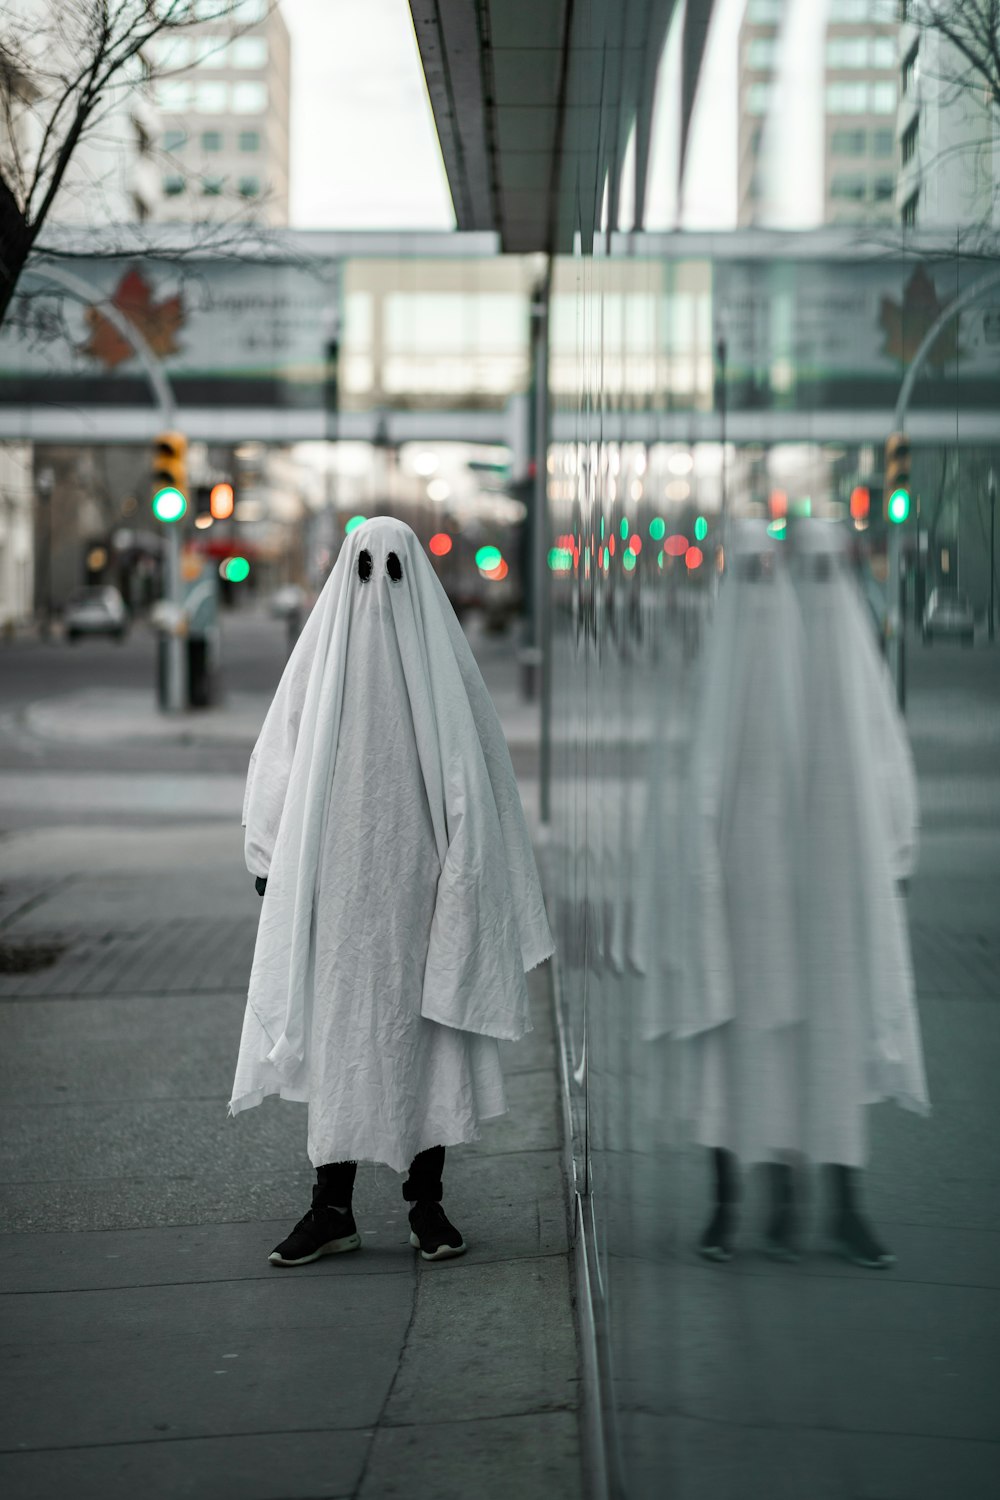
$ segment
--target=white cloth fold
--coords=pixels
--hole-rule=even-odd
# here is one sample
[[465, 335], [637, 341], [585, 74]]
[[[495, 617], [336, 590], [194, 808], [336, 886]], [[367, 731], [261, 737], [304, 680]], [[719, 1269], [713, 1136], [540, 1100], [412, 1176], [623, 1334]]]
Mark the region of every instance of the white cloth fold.
[[[503, 732], [467, 641], [416, 537], [402, 522], [378, 517], [351, 533], [286, 668], [251, 758], [244, 809], [247, 869], [267, 877], [231, 1109], [235, 1114], [272, 1092], [308, 1102], [313, 1160], [374, 1159], [402, 1169], [419, 1149], [476, 1138], [478, 1120], [505, 1109], [496, 1039], [517, 1039], [530, 1029], [525, 972], [554, 951], [531, 846]], [[362, 552], [371, 563], [366, 581], [358, 573]], [[399, 578], [386, 571], [390, 553], [399, 561]]]

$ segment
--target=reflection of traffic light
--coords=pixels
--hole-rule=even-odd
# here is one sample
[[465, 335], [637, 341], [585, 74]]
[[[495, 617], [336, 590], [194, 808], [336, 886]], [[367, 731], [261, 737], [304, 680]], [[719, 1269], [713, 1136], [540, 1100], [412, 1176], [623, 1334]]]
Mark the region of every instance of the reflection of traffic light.
[[885, 446], [885, 454], [883, 500], [885, 519], [893, 523], [900, 524], [907, 520], [910, 510], [911, 499], [910, 488], [911, 452], [909, 440], [906, 434], [898, 432], [890, 435]]
[[210, 490], [208, 486], [201, 485], [196, 488], [194, 496], [194, 525], [200, 529], [205, 529], [212, 524], [212, 519], [210, 503]]
[[187, 439], [180, 433], [170, 431], [158, 434], [153, 443], [152, 462], [153, 495], [152, 506], [154, 517], [166, 523], [180, 520], [186, 511], [188, 502]]

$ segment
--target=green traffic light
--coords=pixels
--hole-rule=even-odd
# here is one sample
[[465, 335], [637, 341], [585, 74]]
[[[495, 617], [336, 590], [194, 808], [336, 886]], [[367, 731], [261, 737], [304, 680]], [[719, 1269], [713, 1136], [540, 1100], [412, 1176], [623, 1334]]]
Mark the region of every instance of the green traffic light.
[[694, 533], [695, 539], [699, 542], [703, 541], [707, 536], [708, 530], [708, 523], [704, 516], [699, 515], [696, 519], [694, 527]]
[[168, 486], [157, 491], [152, 500], [152, 509], [155, 518], [164, 523], [172, 523], [181, 519], [185, 514], [187, 507], [187, 502], [183, 493], [174, 486]]
[[478, 549], [475, 555], [476, 566], [482, 571], [489, 571], [498, 567], [502, 560], [502, 555], [499, 549], [491, 545], [486, 545]]
[[232, 556], [224, 560], [220, 567], [220, 575], [226, 581], [232, 583], [244, 582], [251, 572], [249, 560], [241, 556]]
[[891, 521], [897, 524], [901, 524], [907, 520], [910, 509], [910, 494], [906, 489], [901, 487], [893, 491], [889, 498], [888, 505], [888, 516]]

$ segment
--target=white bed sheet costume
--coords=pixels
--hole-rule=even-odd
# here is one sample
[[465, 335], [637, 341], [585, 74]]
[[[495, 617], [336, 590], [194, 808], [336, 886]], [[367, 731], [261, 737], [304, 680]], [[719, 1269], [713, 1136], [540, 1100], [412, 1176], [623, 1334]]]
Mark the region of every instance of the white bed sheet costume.
[[700, 1144], [732, 1151], [747, 1163], [795, 1155], [857, 1168], [867, 1160], [866, 1105], [889, 1097], [922, 1113], [928, 1106], [905, 911], [896, 883], [914, 868], [917, 843], [916, 783], [905, 729], [854, 584], [840, 566], [843, 541], [835, 524], [800, 522], [795, 539], [805, 558], [794, 586], [764, 522], [736, 525], [728, 552], [731, 565], [720, 598], [692, 746], [685, 831], [685, 938], [679, 1004], [666, 1023], [680, 1047], [693, 1137]]
[[[251, 758], [244, 805], [247, 868], [266, 881], [230, 1111], [235, 1114], [273, 1094], [308, 1105], [308, 1154], [314, 1166], [351, 1159], [384, 1163], [401, 1172], [421, 1150], [478, 1140], [480, 1122], [507, 1110], [497, 1040], [517, 1040], [531, 1029], [525, 974], [554, 952], [534, 858], [504, 733], [467, 640], [416, 536], [402, 521], [376, 517], [350, 533], [285, 669]], [[371, 564], [367, 580], [358, 573], [363, 553]]]

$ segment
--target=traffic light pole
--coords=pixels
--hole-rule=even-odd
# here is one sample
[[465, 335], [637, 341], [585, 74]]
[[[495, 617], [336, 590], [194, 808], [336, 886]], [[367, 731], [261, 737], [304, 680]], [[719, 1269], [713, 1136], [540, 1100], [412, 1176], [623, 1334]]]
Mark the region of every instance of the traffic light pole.
[[164, 597], [172, 607], [170, 611], [171, 624], [166, 640], [166, 708], [168, 712], [182, 712], [187, 703], [187, 661], [185, 651], [185, 640], [180, 630], [182, 614], [181, 542], [179, 522], [166, 527], [166, 547], [164, 585]]
[[887, 584], [886, 659], [895, 686], [900, 709], [905, 711], [905, 628], [902, 605], [902, 560], [903, 556], [901, 526], [891, 525], [887, 543], [888, 580]]

